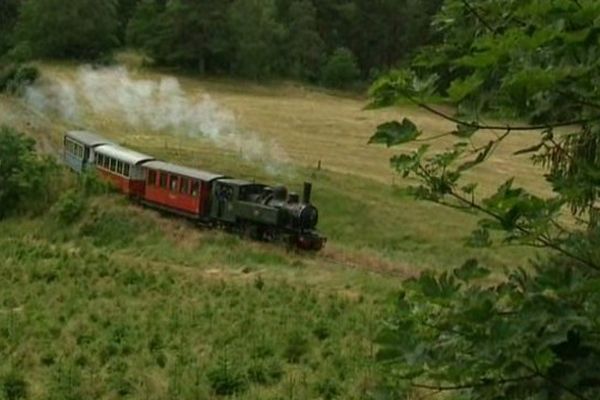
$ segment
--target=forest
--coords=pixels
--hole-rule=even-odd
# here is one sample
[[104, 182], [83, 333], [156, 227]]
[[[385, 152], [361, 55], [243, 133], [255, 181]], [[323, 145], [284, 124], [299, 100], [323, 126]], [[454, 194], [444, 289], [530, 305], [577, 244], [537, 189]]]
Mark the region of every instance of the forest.
[[410, 54], [430, 39], [429, 21], [441, 5], [441, 1], [409, 0], [229, 0], [177, 1], [155, 0], [109, 0], [100, 2], [91, 0], [38, 0], [34, 1], [6, 0], [0, 4], [0, 52], [5, 58], [22, 61], [35, 57], [108, 61], [112, 51], [124, 47], [140, 49], [157, 65], [184, 69], [203, 74], [228, 74], [252, 79], [291, 78], [338, 87], [348, 86], [375, 77], [377, 73], [409, 60]]

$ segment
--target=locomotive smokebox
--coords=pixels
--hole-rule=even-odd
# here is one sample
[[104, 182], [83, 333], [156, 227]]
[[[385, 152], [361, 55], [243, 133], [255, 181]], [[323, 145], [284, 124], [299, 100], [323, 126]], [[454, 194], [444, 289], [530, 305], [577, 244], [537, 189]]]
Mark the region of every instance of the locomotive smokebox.
[[304, 184], [303, 199], [303, 203], [305, 204], [309, 204], [311, 200], [312, 186], [312, 184], [308, 182], [305, 182]]

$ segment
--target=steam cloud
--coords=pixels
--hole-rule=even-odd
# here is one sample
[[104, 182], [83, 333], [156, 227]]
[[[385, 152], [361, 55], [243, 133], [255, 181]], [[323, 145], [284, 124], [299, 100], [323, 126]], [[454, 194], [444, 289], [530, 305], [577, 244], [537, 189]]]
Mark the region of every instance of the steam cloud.
[[139, 131], [208, 138], [219, 147], [239, 151], [244, 158], [254, 161], [262, 161], [269, 173], [281, 172], [281, 164], [289, 160], [284, 150], [276, 142], [263, 140], [258, 134], [240, 129], [232, 112], [218, 104], [207, 93], [198, 99], [185, 92], [176, 78], [168, 77], [157, 80], [146, 80], [134, 79], [126, 68], [122, 67], [98, 69], [83, 67], [78, 70], [75, 80], [58, 77], [48, 79], [27, 89], [25, 96], [27, 103], [37, 111], [46, 114], [51, 113], [59, 116], [69, 123], [86, 127], [86, 116], [101, 116], [121, 123], [134, 132]]

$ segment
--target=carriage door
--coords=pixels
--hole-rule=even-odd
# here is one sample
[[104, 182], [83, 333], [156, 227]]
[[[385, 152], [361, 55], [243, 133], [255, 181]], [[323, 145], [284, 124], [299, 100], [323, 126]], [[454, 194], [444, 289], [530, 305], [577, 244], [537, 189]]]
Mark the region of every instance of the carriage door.
[[224, 220], [233, 221], [236, 219], [233, 213], [232, 201], [234, 200], [234, 187], [230, 185], [222, 183], [219, 183], [216, 191], [217, 211], [217, 218]]

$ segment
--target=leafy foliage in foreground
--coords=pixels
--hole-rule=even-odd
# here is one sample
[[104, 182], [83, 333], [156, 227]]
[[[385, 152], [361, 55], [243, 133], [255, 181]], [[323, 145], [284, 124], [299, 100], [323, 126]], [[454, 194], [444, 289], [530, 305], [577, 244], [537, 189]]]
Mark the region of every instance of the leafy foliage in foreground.
[[[372, 89], [373, 106], [394, 105], [400, 98], [408, 98], [419, 106], [457, 125], [455, 129], [440, 136], [452, 136], [456, 143], [446, 151], [433, 153], [426, 143], [416, 150], [392, 157], [391, 166], [404, 176], [419, 179], [413, 191], [419, 198], [476, 213], [482, 218], [467, 242], [477, 246], [488, 246], [498, 231], [507, 243], [516, 243], [553, 250], [557, 255], [537, 262], [533, 268], [521, 269], [515, 266], [495, 285], [479, 281], [489, 273], [474, 261], [451, 273], [438, 274], [428, 273], [406, 284], [396, 310], [381, 335], [381, 359], [387, 362], [394, 376], [393, 382], [437, 394], [451, 391], [466, 399], [594, 399], [600, 397], [600, 378], [594, 366], [599, 363], [600, 258], [597, 249], [599, 231], [597, 213], [600, 129], [599, 68], [596, 55], [600, 52], [600, 3], [592, 0], [512, 1], [486, 0], [471, 1], [447, 0], [436, 20], [441, 43], [420, 53], [412, 70], [397, 71], [379, 80]], [[555, 192], [551, 198], [542, 198], [516, 186], [512, 178], [503, 183], [493, 195], [482, 199], [475, 181], [464, 179], [467, 173], [493, 157], [495, 151], [509, 135], [538, 133], [540, 142], [519, 152], [514, 156], [533, 155], [532, 162], [548, 168], [546, 178]], [[407, 120], [382, 124], [371, 141], [391, 146], [423, 140], [417, 124]], [[491, 112], [527, 118], [532, 125], [488, 124], [482, 121], [484, 113]], [[425, 99], [433, 94], [444, 95], [458, 107], [454, 116], [426, 104]], [[487, 143], [477, 145], [476, 136], [489, 135]]]
[[600, 388], [600, 380], [595, 366], [600, 362], [600, 350], [596, 336], [599, 322], [600, 278], [583, 273], [563, 258], [539, 266], [531, 273], [521, 270], [510, 273], [505, 281], [497, 285], [483, 287], [475, 283], [476, 279], [487, 276], [490, 272], [471, 261], [460, 268], [438, 276], [428, 273], [405, 284], [396, 312], [378, 338], [381, 348], [379, 360], [393, 366], [394, 378], [402, 380], [419, 379], [413, 381], [414, 387], [442, 392], [451, 390], [460, 392], [468, 398], [488, 398], [492, 399], [573, 398], [572, 392], [589, 399], [596, 398]]

